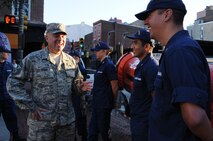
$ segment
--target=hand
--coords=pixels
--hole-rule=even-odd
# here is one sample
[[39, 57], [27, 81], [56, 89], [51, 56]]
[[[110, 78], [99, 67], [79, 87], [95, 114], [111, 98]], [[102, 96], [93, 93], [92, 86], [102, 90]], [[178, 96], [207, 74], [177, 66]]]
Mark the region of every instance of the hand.
[[81, 91], [87, 92], [85, 91], [90, 92], [92, 89], [92, 82], [85, 81], [81, 81], [80, 85]]
[[43, 112], [47, 112], [48, 110], [41, 108], [37, 108], [36, 110], [32, 112], [32, 119], [35, 120], [42, 120], [43, 118], [41, 113]]

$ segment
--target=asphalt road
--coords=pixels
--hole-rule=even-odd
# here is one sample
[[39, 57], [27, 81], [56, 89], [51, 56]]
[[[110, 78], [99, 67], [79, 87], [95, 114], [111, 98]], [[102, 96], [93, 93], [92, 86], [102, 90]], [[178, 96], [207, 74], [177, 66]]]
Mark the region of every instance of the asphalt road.
[[0, 141], [9, 141], [9, 132], [6, 127], [2, 117], [1, 115], [0, 120]]
[[112, 137], [112, 141], [131, 141], [130, 126], [129, 119], [117, 112], [112, 112], [111, 117], [111, 125]]
[[[115, 112], [113, 111], [111, 115], [112, 115], [111, 118], [111, 131], [112, 141], [131, 141], [131, 138], [129, 124], [129, 119], [120, 114], [121, 113]], [[1, 116], [0, 118], [0, 141], [9, 141], [9, 133]]]

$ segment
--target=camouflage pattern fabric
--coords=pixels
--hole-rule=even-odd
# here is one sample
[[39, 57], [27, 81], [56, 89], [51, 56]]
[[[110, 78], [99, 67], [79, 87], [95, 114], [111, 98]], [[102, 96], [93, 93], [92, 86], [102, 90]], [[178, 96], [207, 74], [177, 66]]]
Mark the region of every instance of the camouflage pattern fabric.
[[68, 125], [62, 126], [53, 126], [55, 125], [49, 122], [39, 121], [32, 120], [28, 120], [29, 127], [29, 135], [27, 139], [29, 141], [74, 141], [75, 137], [75, 123], [72, 123]]
[[[78, 66], [73, 58], [67, 54], [63, 52], [59, 65], [55, 64], [54, 60], [49, 57], [49, 52], [47, 48], [31, 53], [23, 59], [21, 63], [11, 74], [8, 78], [7, 83], [7, 88], [10, 95], [16, 102], [18, 106], [22, 109], [30, 109], [28, 110], [33, 111], [38, 108], [49, 110], [41, 113], [43, 117], [40, 122], [43, 122], [44, 125], [46, 122], [52, 125], [59, 126], [63, 126], [71, 124], [75, 121], [75, 116], [72, 104], [72, 94], [77, 81], [84, 79], [79, 70]], [[31, 88], [30, 92], [27, 93], [24, 86], [26, 82], [30, 82]], [[29, 114], [28, 121], [29, 126], [34, 124], [29, 121], [34, 121], [31, 117], [31, 112]]]

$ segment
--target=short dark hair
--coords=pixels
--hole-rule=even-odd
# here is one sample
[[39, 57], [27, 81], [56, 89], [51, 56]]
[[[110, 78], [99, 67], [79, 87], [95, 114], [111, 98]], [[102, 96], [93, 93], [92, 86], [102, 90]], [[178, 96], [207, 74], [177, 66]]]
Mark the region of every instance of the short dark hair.
[[154, 47], [154, 45], [152, 41], [148, 42], [143, 41], [145, 40], [140, 39], [140, 40], [142, 44], [142, 46], [143, 46], [148, 43], [148, 45], [149, 43], [151, 47]]
[[183, 23], [184, 18], [185, 14], [181, 11], [173, 9], [173, 19], [174, 23], [178, 25], [182, 25]]
[[[173, 12], [173, 17], [172, 15], [173, 19], [173, 20], [176, 25], [182, 25], [183, 23], [184, 18], [185, 14], [185, 13], [179, 10], [173, 9], [172, 8]], [[158, 13], [161, 14], [167, 9], [158, 9]]]

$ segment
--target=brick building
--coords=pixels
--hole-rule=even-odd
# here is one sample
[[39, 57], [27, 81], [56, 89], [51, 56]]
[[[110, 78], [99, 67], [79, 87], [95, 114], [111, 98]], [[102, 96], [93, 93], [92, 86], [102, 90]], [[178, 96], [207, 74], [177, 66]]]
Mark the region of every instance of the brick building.
[[114, 62], [116, 62], [123, 53], [123, 49], [125, 52], [125, 49], [130, 48], [131, 42], [131, 40], [126, 38], [126, 35], [129, 34], [135, 34], [141, 27], [134, 26], [125, 24], [122, 24], [120, 21], [118, 22], [114, 20], [107, 21], [103, 20], [96, 21], [98, 22], [93, 23], [93, 33], [91, 33], [85, 36], [85, 49], [86, 51], [90, 51], [90, 50], [98, 41], [102, 41], [106, 42], [109, 46], [113, 47], [113, 52], [111, 53], [111, 57]]

